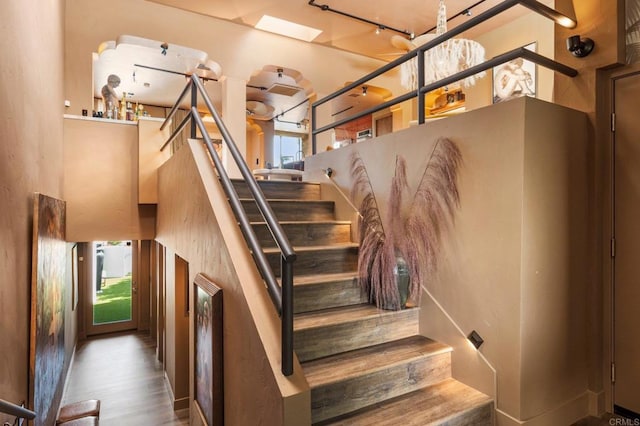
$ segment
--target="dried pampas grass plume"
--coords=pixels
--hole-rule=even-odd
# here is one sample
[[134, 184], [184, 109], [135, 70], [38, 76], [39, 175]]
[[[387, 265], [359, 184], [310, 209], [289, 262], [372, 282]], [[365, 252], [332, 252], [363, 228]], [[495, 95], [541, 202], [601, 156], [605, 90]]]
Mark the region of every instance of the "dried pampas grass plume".
[[421, 294], [420, 288], [424, 282], [425, 274], [429, 275], [437, 271], [439, 252], [440, 254], [443, 233], [453, 224], [455, 209], [460, 205], [460, 197], [457, 185], [457, 178], [458, 168], [462, 161], [462, 157], [459, 149], [449, 138], [439, 138], [436, 142], [416, 192], [405, 223], [405, 234], [412, 237], [403, 239], [403, 245], [402, 250], [408, 265], [411, 281], [409, 297], [418, 303]]
[[395, 280], [396, 250], [404, 257], [408, 265], [410, 278], [409, 298], [415, 303], [419, 303], [421, 286], [426, 275], [436, 272], [443, 232], [453, 224], [455, 209], [460, 202], [457, 184], [457, 171], [462, 159], [459, 148], [448, 138], [439, 138], [435, 144], [407, 214], [402, 216], [402, 194], [408, 187], [405, 161], [401, 156], [396, 157], [395, 173], [392, 179], [387, 219], [384, 226], [368, 173], [361, 157], [355, 152], [351, 159], [351, 173], [354, 183], [350, 197], [355, 200], [361, 197], [359, 222], [360, 248], [358, 263], [358, 281], [362, 290], [377, 307], [388, 309], [401, 309], [400, 297]]

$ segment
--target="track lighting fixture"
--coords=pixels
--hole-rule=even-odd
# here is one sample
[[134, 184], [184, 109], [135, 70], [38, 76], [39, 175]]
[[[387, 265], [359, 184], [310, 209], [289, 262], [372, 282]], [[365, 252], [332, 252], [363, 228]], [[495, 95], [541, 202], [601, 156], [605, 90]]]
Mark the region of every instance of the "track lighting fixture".
[[165, 42], [164, 42], [160, 45], [161, 49], [161, 54], [165, 56], [166, 56], [168, 48], [169, 48], [168, 44]]

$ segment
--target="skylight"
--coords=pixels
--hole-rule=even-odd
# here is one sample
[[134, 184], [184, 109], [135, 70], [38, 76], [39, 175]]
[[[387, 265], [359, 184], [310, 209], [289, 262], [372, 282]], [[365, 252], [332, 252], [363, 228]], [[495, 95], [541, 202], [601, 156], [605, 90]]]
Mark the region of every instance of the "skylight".
[[266, 31], [298, 39], [309, 42], [316, 38], [322, 31], [317, 29], [267, 15], [264, 15], [255, 26], [255, 28]]

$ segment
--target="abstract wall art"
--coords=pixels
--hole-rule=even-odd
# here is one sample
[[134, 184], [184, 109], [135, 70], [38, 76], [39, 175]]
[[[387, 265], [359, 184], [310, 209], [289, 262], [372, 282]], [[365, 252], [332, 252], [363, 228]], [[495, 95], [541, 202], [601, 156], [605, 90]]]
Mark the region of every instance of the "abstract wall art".
[[65, 202], [37, 193], [34, 198], [32, 264], [30, 349], [29, 376], [30, 380], [29, 387], [30, 406], [36, 413], [35, 426], [47, 426], [55, 424], [58, 406], [61, 400], [64, 384], [63, 372], [65, 359], [64, 321], [65, 311], [65, 276], [67, 263], [65, 236]]

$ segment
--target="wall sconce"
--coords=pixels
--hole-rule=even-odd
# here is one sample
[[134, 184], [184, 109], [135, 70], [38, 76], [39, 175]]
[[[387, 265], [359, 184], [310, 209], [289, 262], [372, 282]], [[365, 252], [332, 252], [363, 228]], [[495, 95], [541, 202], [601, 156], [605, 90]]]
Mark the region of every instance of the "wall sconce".
[[367, 86], [363, 86], [362, 89], [362, 96], [366, 96], [367, 94], [367, 88], [368, 90]]
[[474, 330], [472, 330], [472, 331], [467, 337], [467, 338], [472, 345], [477, 349], [479, 349], [481, 345], [482, 345], [484, 341], [478, 333]]
[[595, 45], [592, 39], [588, 38], [582, 38], [578, 35], [568, 37], [566, 41], [567, 45], [567, 49], [571, 52], [573, 56], [581, 58], [585, 57], [591, 53]]

